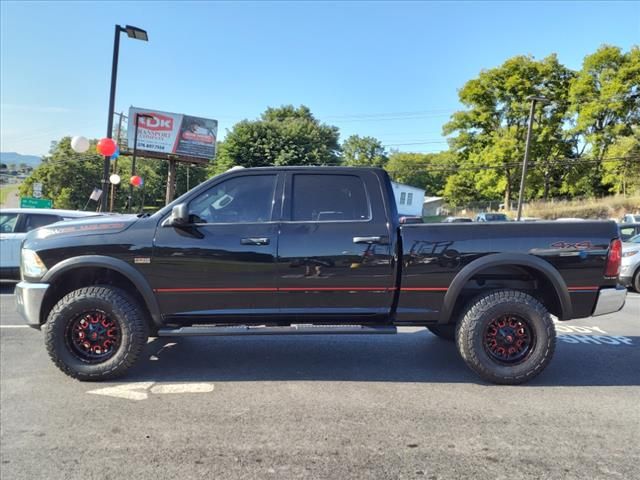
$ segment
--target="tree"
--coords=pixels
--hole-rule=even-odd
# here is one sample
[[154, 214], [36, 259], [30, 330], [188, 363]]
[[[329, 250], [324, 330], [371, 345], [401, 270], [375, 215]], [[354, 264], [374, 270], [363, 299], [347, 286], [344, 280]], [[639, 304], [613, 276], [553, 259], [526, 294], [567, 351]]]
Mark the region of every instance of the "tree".
[[[553, 102], [543, 109], [539, 106], [537, 121], [534, 126], [535, 146], [532, 157], [536, 169], [539, 161], [565, 154], [567, 139], [563, 129], [568, 107], [567, 96], [573, 72], [560, 64], [554, 54], [540, 61], [524, 56], [513, 57], [499, 67], [481, 72], [478, 78], [468, 81], [459, 92], [460, 101], [466, 106], [467, 110], [456, 112], [442, 130], [447, 134], [458, 134], [450, 140], [450, 147], [459, 157], [459, 171], [448, 178], [445, 196], [461, 194], [460, 186], [464, 191], [464, 196], [473, 200], [496, 199], [502, 197], [506, 205], [510, 204], [513, 194], [517, 189], [521, 173], [520, 166], [523, 157], [530, 103], [527, 99], [530, 95], [543, 95]], [[551, 162], [544, 170], [549, 186], [554, 173]], [[539, 188], [534, 183], [528, 191], [529, 197]]]
[[607, 188], [608, 192], [625, 195], [640, 192], [640, 127], [634, 127], [632, 135], [617, 137], [608, 149], [610, 159], [602, 163], [603, 171], [602, 182]]
[[585, 57], [582, 67], [570, 88], [571, 112], [573, 116], [574, 127], [572, 131], [575, 135], [579, 155], [595, 161], [586, 173], [589, 179], [586, 193], [604, 193], [611, 190], [612, 180], [607, 173], [607, 167], [603, 160], [619, 137], [629, 137], [633, 135], [632, 128], [640, 124], [640, 47], [634, 47], [626, 54], [618, 47], [604, 45], [594, 53]]
[[338, 128], [320, 123], [306, 106], [294, 107], [290, 105], [277, 108], [269, 108], [255, 121], [244, 120], [234, 125], [219, 148], [218, 158], [209, 173], [218, 173], [235, 165], [249, 167], [288, 165], [321, 165], [336, 164], [339, 160]]
[[31, 196], [33, 192], [33, 183], [43, 183], [43, 197], [53, 200], [54, 208], [82, 209], [94, 188], [101, 185], [102, 157], [95, 152], [95, 139], [91, 144], [91, 148], [85, 153], [80, 154], [73, 151], [70, 145], [70, 137], [64, 137], [53, 146], [48, 155], [44, 157], [42, 162], [32, 173], [19, 188], [20, 196]]
[[455, 165], [455, 154], [451, 152], [429, 153], [417, 153], [393, 152], [390, 156], [385, 168], [394, 181], [424, 189], [428, 195], [436, 195], [440, 194], [445, 184], [447, 171]]
[[380, 141], [374, 137], [366, 136], [362, 137], [357, 135], [352, 135], [343, 142], [342, 147], [342, 163], [348, 166], [361, 166], [384, 167], [388, 160], [384, 147]]
[[[78, 154], [71, 149], [69, 136], [52, 143], [51, 151], [20, 187], [20, 196], [31, 196], [33, 192], [33, 183], [38, 182], [43, 184], [43, 196], [52, 200], [55, 208], [83, 209], [95, 187], [101, 188], [103, 157], [95, 153], [95, 140], [91, 140], [91, 147], [86, 153]], [[139, 211], [144, 195], [144, 206], [149, 207], [159, 207], [164, 205], [168, 164], [163, 160], [138, 157], [136, 164], [136, 174], [144, 179], [144, 188], [135, 188], [132, 201], [134, 211]], [[131, 156], [121, 156], [118, 160], [118, 173], [121, 177], [121, 183], [113, 188], [115, 195], [114, 211], [126, 212], [129, 190], [129, 179], [131, 175]], [[208, 174], [203, 166], [188, 167], [182, 163], [178, 163], [176, 194], [186, 193], [187, 187], [186, 183], [187, 169], [189, 170], [189, 188], [205, 180]], [[96, 204], [89, 203], [88, 208], [95, 208]]]

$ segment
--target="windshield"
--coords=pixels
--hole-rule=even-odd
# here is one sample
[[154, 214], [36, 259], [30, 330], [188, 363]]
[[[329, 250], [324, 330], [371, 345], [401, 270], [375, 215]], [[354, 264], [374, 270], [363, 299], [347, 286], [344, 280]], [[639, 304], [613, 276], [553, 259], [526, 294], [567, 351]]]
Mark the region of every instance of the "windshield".
[[627, 240], [625, 241], [628, 243], [636, 243], [640, 244], [640, 234], [638, 234], [634, 236]]
[[15, 229], [17, 221], [18, 215], [15, 213], [4, 213], [0, 215], [0, 233], [13, 233]]

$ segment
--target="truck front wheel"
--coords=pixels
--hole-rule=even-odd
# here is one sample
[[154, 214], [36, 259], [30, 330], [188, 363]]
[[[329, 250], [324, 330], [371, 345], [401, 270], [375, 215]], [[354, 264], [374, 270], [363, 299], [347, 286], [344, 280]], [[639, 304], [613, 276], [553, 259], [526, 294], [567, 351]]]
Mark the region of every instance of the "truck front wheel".
[[555, 327], [548, 311], [537, 299], [523, 292], [514, 290], [499, 290], [485, 293], [474, 299], [469, 305], [457, 327], [456, 340], [459, 352], [468, 366], [487, 381], [500, 384], [518, 384], [526, 382], [541, 373], [551, 360], [555, 349], [556, 337]]
[[91, 381], [111, 379], [122, 375], [136, 360], [147, 342], [148, 334], [148, 326], [139, 305], [121, 289], [109, 286], [91, 286], [72, 291], [61, 299], [50, 312], [44, 331], [46, 347], [50, 357], [57, 367], [67, 375], [80, 380]]

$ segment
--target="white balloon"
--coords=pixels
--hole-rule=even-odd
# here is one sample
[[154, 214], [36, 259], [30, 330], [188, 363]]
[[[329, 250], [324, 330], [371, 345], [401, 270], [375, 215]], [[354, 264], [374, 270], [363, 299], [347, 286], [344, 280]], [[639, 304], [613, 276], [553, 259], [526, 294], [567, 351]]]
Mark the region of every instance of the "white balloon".
[[88, 139], [82, 136], [74, 136], [71, 140], [71, 147], [75, 152], [79, 153], [83, 153], [87, 151], [90, 147], [90, 143]]
[[120, 176], [116, 174], [112, 174], [109, 178], [111, 184], [117, 185], [121, 182], [121, 178]]

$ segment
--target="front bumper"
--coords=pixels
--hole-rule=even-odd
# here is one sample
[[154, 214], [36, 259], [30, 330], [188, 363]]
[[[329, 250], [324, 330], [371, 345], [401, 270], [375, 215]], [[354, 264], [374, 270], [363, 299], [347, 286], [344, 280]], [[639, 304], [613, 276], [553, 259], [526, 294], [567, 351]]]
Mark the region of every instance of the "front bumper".
[[49, 284], [41, 283], [31, 283], [22, 281], [16, 285], [15, 290], [16, 307], [18, 312], [29, 326], [39, 329], [41, 325], [40, 320], [40, 316], [42, 303]]
[[602, 288], [599, 292], [595, 308], [592, 316], [598, 316], [616, 312], [622, 309], [626, 300], [627, 291], [625, 287], [619, 285], [613, 288]]

